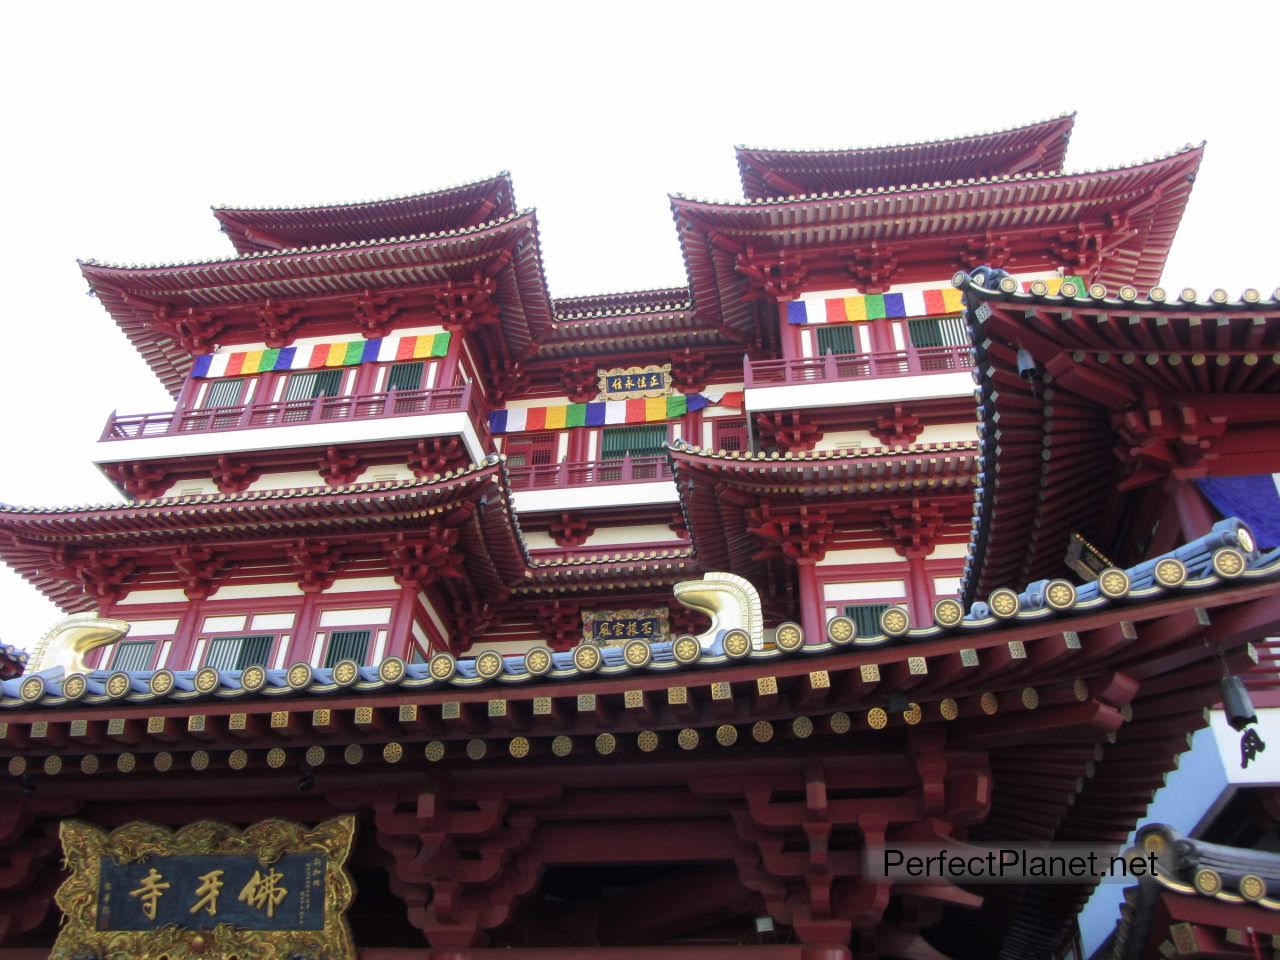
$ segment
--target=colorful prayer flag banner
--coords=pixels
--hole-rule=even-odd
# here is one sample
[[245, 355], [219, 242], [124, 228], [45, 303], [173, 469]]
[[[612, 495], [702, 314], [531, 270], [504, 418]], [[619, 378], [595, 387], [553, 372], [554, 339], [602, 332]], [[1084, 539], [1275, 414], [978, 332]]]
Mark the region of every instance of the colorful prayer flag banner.
[[401, 362], [444, 357], [448, 350], [451, 334], [445, 330], [437, 333], [317, 344], [310, 347], [292, 347], [203, 355], [195, 358], [190, 376], [194, 378], [212, 378], [240, 376], [269, 372], [341, 367], [374, 362]]
[[665, 397], [604, 401], [495, 411], [489, 414], [490, 431], [494, 434], [560, 429], [580, 426], [593, 427], [666, 421], [715, 405], [739, 408], [743, 401], [742, 391], [717, 394], [677, 394]]
[[861, 322], [884, 318], [893, 319], [932, 316], [959, 313], [963, 309], [962, 292], [954, 287], [941, 287], [880, 294], [857, 295], [829, 298], [822, 301], [791, 301], [788, 305], [788, 323], [794, 325], [833, 324]]
[[[794, 300], [787, 304], [787, 321], [791, 325], [837, 324], [861, 322], [882, 318], [895, 319], [941, 316], [963, 312], [963, 298], [960, 290], [950, 285], [936, 288], [921, 288], [888, 293], [834, 297], [819, 301]], [[1050, 294], [1056, 294], [1062, 283], [1069, 278], [1083, 288], [1083, 280], [1078, 277], [1045, 278]], [[1033, 281], [1023, 281], [1023, 290], [1028, 289]]]

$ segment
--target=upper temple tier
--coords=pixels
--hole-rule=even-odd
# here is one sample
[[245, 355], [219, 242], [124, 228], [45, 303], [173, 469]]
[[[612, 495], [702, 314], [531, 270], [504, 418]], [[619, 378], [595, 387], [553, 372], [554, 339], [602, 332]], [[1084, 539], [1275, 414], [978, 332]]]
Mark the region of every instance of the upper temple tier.
[[1028, 174], [1050, 174], [1060, 172], [1076, 117], [1073, 113], [1045, 121], [999, 131], [916, 143], [845, 149], [794, 150], [738, 147], [736, 152], [745, 196], [750, 199], [849, 191]]

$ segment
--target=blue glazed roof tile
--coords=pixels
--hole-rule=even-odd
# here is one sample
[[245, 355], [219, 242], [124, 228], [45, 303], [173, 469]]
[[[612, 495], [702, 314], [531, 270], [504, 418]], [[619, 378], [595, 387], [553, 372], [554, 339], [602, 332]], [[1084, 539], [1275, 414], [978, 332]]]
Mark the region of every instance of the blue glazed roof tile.
[[484, 653], [461, 660], [440, 652], [428, 663], [407, 664], [395, 657], [367, 667], [348, 661], [326, 668], [297, 664], [287, 669], [248, 668], [244, 670], [146, 671], [123, 674], [104, 671], [66, 675], [60, 666], [0, 682], [0, 707], [60, 707], [79, 704], [185, 702], [202, 699], [330, 695], [348, 689], [361, 693], [391, 690], [464, 689], [494, 684], [517, 684], [541, 681], [575, 682], [594, 676], [606, 678], [632, 674], [708, 670], [739, 663], [794, 658], [986, 633], [1006, 625], [1020, 625], [1057, 617], [1068, 623], [1071, 617], [1119, 605], [1147, 603], [1171, 595], [1213, 590], [1229, 582], [1263, 582], [1280, 577], [1280, 549], [1261, 554], [1247, 525], [1233, 518], [1218, 522], [1208, 535], [1127, 569], [1105, 569], [1094, 582], [1076, 586], [1064, 580], [1038, 581], [1018, 592], [1002, 588], [963, 612], [956, 601], [950, 619], [937, 610], [934, 624], [838, 641], [829, 637], [818, 643], [803, 643], [788, 650], [773, 646], [732, 656], [719, 636], [705, 651], [696, 642], [683, 659], [676, 655], [680, 639], [649, 644], [628, 654], [629, 647], [589, 647], [556, 653], [541, 647], [519, 656]]

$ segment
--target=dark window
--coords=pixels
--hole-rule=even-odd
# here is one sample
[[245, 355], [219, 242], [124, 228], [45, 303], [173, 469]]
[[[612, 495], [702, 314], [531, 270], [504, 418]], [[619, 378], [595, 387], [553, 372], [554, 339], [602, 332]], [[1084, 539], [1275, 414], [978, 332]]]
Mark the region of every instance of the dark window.
[[880, 615], [893, 605], [886, 603], [875, 603], [871, 604], [848, 605], [844, 607], [844, 615], [853, 620], [856, 627], [856, 636], [861, 637], [871, 637], [882, 633], [880, 622]]
[[962, 346], [970, 343], [962, 320], [958, 317], [946, 317], [948, 318], [914, 319], [908, 321], [908, 333], [912, 346], [923, 348], [953, 345]]
[[240, 404], [245, 382], [243, 379], [235, 378], [211, 381], [204, 402], [204, 407], [219, 407], [236, 406]]
[[412, 664], [423, 663], [429, 662], [423, 649], [415, 643], [412, 648], [409, 655], [408, 662]]
[[601, 455], [602, 459], [621, 459], [629, 454], [632, 458], [641, 457], [660, 456], [664, 454], [667, 440], [667, 428], [665, 424], [605, 428], [602, 432], [602, 440]]
[[551, 465], [556, 459], [557, 437], [555, 433], [543, 432], [511, 435], [505, 441], [504, 452], [507, 457], [507, 462], [510, 467]]
[[219, 670], [242, 670], [250, 666], [267, 666], [271, 648], [274, 639], [273, 635], [252, 635], [248, 636], [211, 638], [204, 664]]
[[816, 328], [819, 355], [824, 356], [828, 354], [855, 354], [860, 352], [856, 328], [852, 325], [821, 326]]
[[393, 364], [389, 367], [386, 390], [420, 390], [424, 366], [423, 362], [406, 362]]
[[155, 645], [155, 641], [125, 641], [117, 644], [111, 664], [111, 669], [116, 671], [135, 672], [148, 670], [151, 664]]
[[748, 445], [746, 423], [745, 418], [719, 418], [712, 421], [713, 426], [714, 449], [728, 451], [745, 451]]
[[289, 378], [285, 400], [304, 400], [319, 397], [338, 396], [341, 387], [342, 370], [325, 370], [294, 374]]
[[363, 665], [366, 657], [371, 634], [369, 630], [348, 630], [344, 631], [335, 631], [330, 634], [324, 664], [326, 668], [331, 668], [341, 661], [349, 659]]

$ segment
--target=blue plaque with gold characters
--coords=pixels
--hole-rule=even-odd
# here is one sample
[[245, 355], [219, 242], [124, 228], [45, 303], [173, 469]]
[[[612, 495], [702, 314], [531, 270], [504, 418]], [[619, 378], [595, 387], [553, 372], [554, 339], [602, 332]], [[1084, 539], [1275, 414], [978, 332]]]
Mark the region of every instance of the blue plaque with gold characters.
[[603, 646], [624, 645], [632, 640], [639, 639], [651, 642], [659, 642], [669, 639], [669, 612], [666, 608], [604, 611], [582, 611], [584, 640]]
[[204, 821], [172, 831], [155, 824], [136, 822], [109, 832], [81, 821], [65, 820], [60, 827], [63, 852], [71, 877], [59, 888], [55, 900], [64, 913], [64, 923], [50, 958], [64, 960], [91, 955], [99, 957], [133, 956], [184, 960], [188, 958], [234, 956], [239, 960], [298, 957], [352, 960], [356, 953], [344, 915], [353, 895], [353, 884], [344, 867], [354, 835], [355, 818], [347, 814], [311, 828], [281, 820], [264, 820], [242, 831], [223, 823]]
[[601, 369], [597, 371], [600, 399], [604, 401], [663, 397], [671, 395], [673, 391], [671, 363], [658, 365], [635, 366], [624, 368]]

